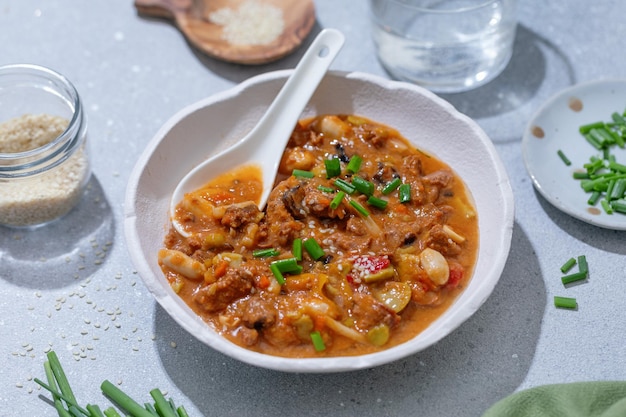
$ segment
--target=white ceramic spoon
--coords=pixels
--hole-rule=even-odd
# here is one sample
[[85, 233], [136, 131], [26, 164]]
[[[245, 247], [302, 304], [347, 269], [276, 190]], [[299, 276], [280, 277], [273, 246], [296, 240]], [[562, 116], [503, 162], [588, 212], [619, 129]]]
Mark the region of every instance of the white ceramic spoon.
[[182, 179], [173, 193], [170, 205], [173, 226], [184, 236], [190, 235], [173, 217], [176, 207], [186, 193], [199, 189], [213, 178], [238, 166], [254, 164], [261, 167], [263, 188], [258, 208], [263, 209], [273, 186], [283, 151], [302, 112], [343, 45], [345, 39], [342, 33], [334, 29], [323, 29], [315, 39], [257, 125], [244, 137], [231, 147], [199, 164]]

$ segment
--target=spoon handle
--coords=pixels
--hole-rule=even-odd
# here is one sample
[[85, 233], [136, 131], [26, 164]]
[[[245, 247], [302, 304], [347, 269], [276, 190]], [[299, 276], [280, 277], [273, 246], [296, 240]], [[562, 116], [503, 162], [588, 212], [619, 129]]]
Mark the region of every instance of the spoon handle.
[[268, 137], [284, 138], [284, 143], [274, 142], [273, 150], [284, 149], [295, 126], [293, 121], [297, 121], [299, 117], [338, 53], [341, 49], [345, 40], [344, 36], [340, 31], [333, 29], [324, 29], [319, 33], [298, 64], [272, 103], [251, 133], [258, 140], [263, 140]]

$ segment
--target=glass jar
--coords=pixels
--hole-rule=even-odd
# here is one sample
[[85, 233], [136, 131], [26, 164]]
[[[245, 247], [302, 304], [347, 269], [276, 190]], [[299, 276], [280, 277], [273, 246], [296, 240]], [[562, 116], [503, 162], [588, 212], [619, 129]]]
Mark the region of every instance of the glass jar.
[[80, 200], [91, 173], [87, 143], [87, 123], [78, 92], [68, 79], [53, 70], [40, 66], [28, 64], [0, 66], [0, 225], [16, 227], [31, 227], [46, 224], [68, 213]]

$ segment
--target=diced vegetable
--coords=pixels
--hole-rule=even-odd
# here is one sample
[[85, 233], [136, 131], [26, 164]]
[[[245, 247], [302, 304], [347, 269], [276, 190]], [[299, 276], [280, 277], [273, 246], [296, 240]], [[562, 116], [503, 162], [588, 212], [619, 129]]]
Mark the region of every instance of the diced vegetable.
[[310, 171], [306, 171], [298, 169], [295, 169], [292, 171], [292, 175], [296, 177], [305, 178], [312, 178], [316, 175], [314, 173]]
[[442, 285], [446, 284], [449, 278], [449, 274], [450, 272], [448, 263], [444, 256], [439, 252], [430, 248], [425, 248], [419, 255], [421, 265], [431, 281], [437, 285]]
[[558, 308], [571, 309], [575, 309], [578, 307], [576, 299], [574, 298], [558, 296], [554, 296], [554, 305]]
[[405, 203], [411, 201], [411, 189], [410, 184], [403, 184], [398, 187], [399, 196], [399, 200], [401, 203]]
[[340, 160], [337, 158], [331, 158], [333, 159], [328, 159], [324, 160], [324, 162], [326, 170], [326, 178], [331, 178], [339, 176], [341, 173], [341, 169]]
[[318, 260], [325, 255], [324, 251], [316, 240], [312, 238], [307, 238], [309, 239], [304, 240], [303, 244], [305, 249], [312, 259]]
[[316, 351], [320, 352], [325, 350], [326, 348], [324, 341], [320, 332], [318, 331], [313, 331], [315, 332], [311, 332], [310, 337]]
[[347, 166], [346, 165], [346, 169], [348, 172], [353, 174], [358, 172], [360, 168], [362, 162], [362, 158], [361, 157], [357, 155], [353, 155], [350, 159]]
[[573, 258], [568, 259], [560, 268], [561, 272], [565, 273], [569, 271], [575, 264], [576, 266], [576, 259], [572, 257]]
[[382, 346], [386, 344], [389, 339], [390, 334], [390, 330], [388, 326], [384, 324], [381, 324], [374, 327], [368, 331], [367, 336], [368, 341], [372, 344], [376, 346]]
[[571, 161], [568, 158], [564, 153], [563, 151], [559, 149], [557, 152], [558, 155], [565, 164], [565, 165], [569, 166], [571, 165]]
[[395, 190], [402, 184], [402, 180], [397, 177], [392, 180], [392, 181], [385, 185], [385, 186], [382, 190], [383, 195], [387, 195], [389, 194]]

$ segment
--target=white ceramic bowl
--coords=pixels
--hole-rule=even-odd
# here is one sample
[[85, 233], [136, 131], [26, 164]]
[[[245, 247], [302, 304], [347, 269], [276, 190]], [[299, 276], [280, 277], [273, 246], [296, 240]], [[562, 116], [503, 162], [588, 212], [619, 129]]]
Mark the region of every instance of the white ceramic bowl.
[[458, 112], [449, 104], [423, 88], [362, 73], [328, 73], [305, 110], [303, 117], [319, 114], [357, 114], [395, 128], [418, 147], [435, 155], [452, 167], [464, 180], [473, 197], [479, 217], [479, 254], [473, 277], [468, 286], [448, 310], [424, 331], [411, 340], [382, 352], [352, 357], [297, 359], [282, 358], [253, 352], [233, 344], [216, 333], [185, 304], [170, 288], [157, 263], [157, 254], [168, 228], [168, 210], [171, 194], [179, 180], [193, 167], [210, 154], [222, 149], [245, 134], [261, 116], [289, 75], [289, 69], [256, 76], [231, 89], [188, 106], [172, 117], [157, 133], [139, 159], [130, 177], [126, 197], [125, 232], [131, 259], [146, 285], [164, 309], [185, 329], [205, 344], [227, 355], [247, 363], [276, 370], [296, 372], [334, 372], [366, 368], [388, 363], [415, 353], [432, 345], [447, 335], [469, 318], [488, 298], [502, 273], [510, 248], [514, 215], [512, 190], [505, 170], [490, 140], [475, 122]]

